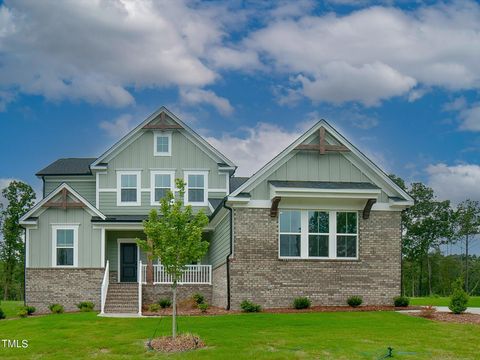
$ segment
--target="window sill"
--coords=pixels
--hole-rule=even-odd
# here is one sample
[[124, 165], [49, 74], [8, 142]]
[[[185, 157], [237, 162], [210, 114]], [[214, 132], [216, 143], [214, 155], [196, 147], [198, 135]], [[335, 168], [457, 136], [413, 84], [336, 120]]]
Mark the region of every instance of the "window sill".
[[291, 261], [293, 262], [297, 261], [314, 262], [358, 262], [361, 260], [358, 258], [316, 258], [308, 257], [310, 258], [290, 257], [279, 257], [278, 260], [281, 261], [287, 262]]
[[120, 207], [126, 207], [141, 206], [141, 204], [139, 203], [117, 203], [117, 206]]

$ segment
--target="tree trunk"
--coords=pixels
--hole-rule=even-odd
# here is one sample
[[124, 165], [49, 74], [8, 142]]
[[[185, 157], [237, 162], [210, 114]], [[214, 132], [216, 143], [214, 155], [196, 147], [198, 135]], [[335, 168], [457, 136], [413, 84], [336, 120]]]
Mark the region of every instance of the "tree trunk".
[[467, 233], [466, 237], [466, 241], [465, 256], [465, 290], [468, 294], [469, 291], [468, 276], [468, 265], [469, 247], [469, 237]]
[[427, 253], [427, 261], [428, 279], [428, 286], [429, 296], [433, 295], [432, 294], [432, 284], [431, 286], [432, 278], [432, 274], [431, 263], [429, 255]]
[[421, 258], [419, 264], [419, 275], [418, 292], [419, 296], [423, 296], [423, 258]]
[[175, 338], [176, 338], [177, 332], [176, 321], [176, 317], [177, 307], [176, 300], [177, 284], [175, 280], [172, 286], [173, 294], [173, 299], [172, 318], [172, 337]]

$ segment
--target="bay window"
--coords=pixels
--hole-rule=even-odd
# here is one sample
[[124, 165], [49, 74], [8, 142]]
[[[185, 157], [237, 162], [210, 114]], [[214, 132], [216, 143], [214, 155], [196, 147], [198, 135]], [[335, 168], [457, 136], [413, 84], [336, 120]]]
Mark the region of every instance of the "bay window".
[[310, 210], [281, 210], [279, 214], [279, 254], [280, 258], [301, 258], [324, 259], [358, 259], [358, 216], [356, 211], [332, 211]]

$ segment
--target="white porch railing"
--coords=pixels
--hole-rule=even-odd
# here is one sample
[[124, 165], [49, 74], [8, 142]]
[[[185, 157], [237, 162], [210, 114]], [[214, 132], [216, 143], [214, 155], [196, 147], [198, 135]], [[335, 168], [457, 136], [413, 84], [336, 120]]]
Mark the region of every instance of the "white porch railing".
[[[212, 265], [186, 265], [181, 278], [178, 284], [207, 284], [211, 285], [212, 271]], [[163, 265], [153, 265], [154, 276], [153, 283], [156, 284], [172, 284], [172, 277], [168, 274], [166, 272]], [[143, 275], [142, 281], [145, 285], [146, 281], [146, 266], [148, 265], [143, 265], [142, 273]]]
[[142, 315], [142, 301], [143, 303], [142, 294], [142, 278], [143, 268], [142, 261], [139, 261], [138, 266], [137, 272], [138, 280], [138, 314], [141, 315]]
[[104, 310], [106, 301], [109, 283], [109, 261], [107, 260], [105, 268], [104, 278], [103, 279], [101, 289], [101, 314], [104, 314]]

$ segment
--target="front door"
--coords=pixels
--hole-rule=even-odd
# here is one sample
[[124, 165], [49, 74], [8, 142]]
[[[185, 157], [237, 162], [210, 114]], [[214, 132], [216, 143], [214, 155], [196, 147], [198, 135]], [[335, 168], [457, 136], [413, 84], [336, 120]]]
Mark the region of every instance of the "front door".
[[120, 282], [137, 282], [137, 247], [136, 243], [120, 243]]

